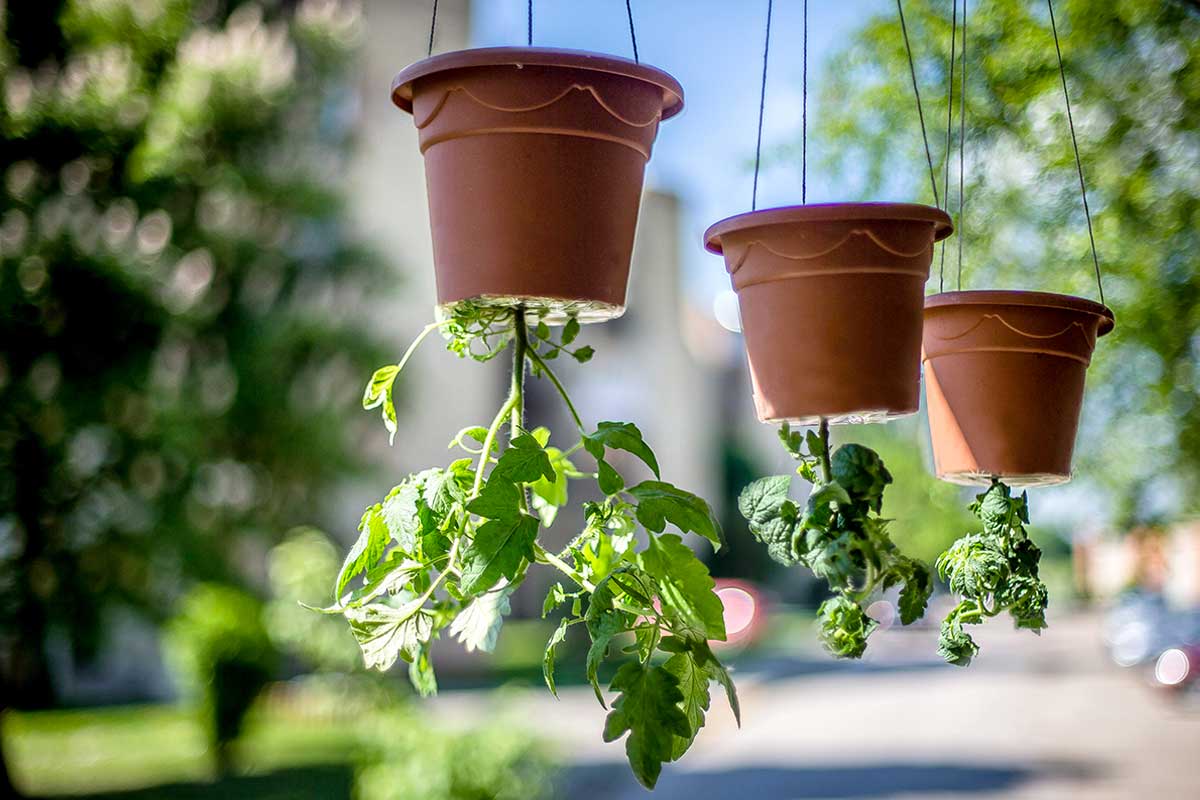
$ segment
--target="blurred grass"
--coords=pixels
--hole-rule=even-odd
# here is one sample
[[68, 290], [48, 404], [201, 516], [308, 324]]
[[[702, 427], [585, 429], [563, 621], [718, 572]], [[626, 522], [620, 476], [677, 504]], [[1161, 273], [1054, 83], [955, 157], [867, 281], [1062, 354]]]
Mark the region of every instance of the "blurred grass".
[[197, 711], [177, 706], [137, 706], [129, 707], [27, 713], [9, 712], [0, 721], [8, 750], [9, 765], [15, 783], [27, 794], [40, 797], [95, 795], [119, 791], [114, 797], [144, 798], [157, 797], [349, 797], [353, 762], [359, 742], [351, 725], [342, 721], [309, 719], [280, 708], [254, 714], [235, 749], [234, 761], [239, 775], [216, 780], [209, 743]]

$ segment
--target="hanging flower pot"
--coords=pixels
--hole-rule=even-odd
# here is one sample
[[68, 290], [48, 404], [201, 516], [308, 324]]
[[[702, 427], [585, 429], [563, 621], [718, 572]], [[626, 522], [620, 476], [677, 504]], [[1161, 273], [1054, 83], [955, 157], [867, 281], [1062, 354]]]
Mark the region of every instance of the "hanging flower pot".
[[880, 421], [917, 412], [919, 401], [921, 306], [935, 242], [952, 232], [950, 217], [936, 208], [915, 204], [883, 203], [832, 203], [754, 211], [719, 221], [705, 232], [706, 249], [724, 256], [738, 298], [758, 417], [763, 422], [788, 421], [812, 425], [822, 417], [832, 422]]
[[1069, 480], [1086, 374], [1097, 338], [1114, 329], [1114, 313], [1104, 305], [1078, 297], [1030, 291], [962, 291], [934, 295], [926, 298], [923, 354], [928, 408], [936, 471], [941, 479], [964, 484], [987, 484], [994, 477], [1016, 486], [1051, 485]]
[[413, 114], [426, 167], [438, 301], [443, 306], [466, 300], [505, 305], [521, 302], [550, 313], [551, 322], [572, 313], [584, 321], [616, 317], [624, 311], [627, 281], [645, 169], [660, 121], [679, 113], [683, 102], [680, 84], [663, 71], [620, 58], [567, 50], [505, 47], [458, 51], [435, 56], [406, 67], [393, 81], [392, 98], [398, 107]]

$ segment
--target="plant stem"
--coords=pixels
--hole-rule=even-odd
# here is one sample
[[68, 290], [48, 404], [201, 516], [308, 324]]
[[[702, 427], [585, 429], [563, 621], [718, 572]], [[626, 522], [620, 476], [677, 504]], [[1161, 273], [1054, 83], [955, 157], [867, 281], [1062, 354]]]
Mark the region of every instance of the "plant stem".
[[529, 357], [550, 380], [565, 403], [577, 427], [581, 433], [586, 433], [581, 417], [561, 382], [542, 357], [535, 350], [529, 349]]
[[534, 543], [535, 558], [553, 566], [580, 586], [590, 593], [595, 591], [596, 586], [556, 555], [548, 551], [539, 544]]
[[823, 480], [826, 484], [832, 482], [831, 471], [831, 465], [829, 447], [829, 427], [828, 420], [824, 417], [820, 417], [819, 422], [818, 433], [821, 443], [820, 462]]
[[410, 344], [402, 356], [397, 366], [397, 373], [402, 372], [405, 366], [417, 348], [428, 335], [433, 331], [453, 321], [448, 319], [426, 325], [415, 339]]
[[526, 326], [526, 313], [523, 305], [517, 305], [514, 310], [514, 341], [510, 393], [513, 406], [511, 410], [512, 417], [510, 439], [519, 436], [524, 410], [524, 399], [525, 361], [530, 351], [528, 344], [528, 330]]
[[479, 493], [484, 480], [484, 471], [490, 459], [491, 449], [495, 442], [496, 436], [500, 427], [508, 416], [513, 407], [514, 397], [510, 394], [491, 423], [482, 446], [483, 450], [476, 471], [475, 478], [470, 498], [474, 499]]

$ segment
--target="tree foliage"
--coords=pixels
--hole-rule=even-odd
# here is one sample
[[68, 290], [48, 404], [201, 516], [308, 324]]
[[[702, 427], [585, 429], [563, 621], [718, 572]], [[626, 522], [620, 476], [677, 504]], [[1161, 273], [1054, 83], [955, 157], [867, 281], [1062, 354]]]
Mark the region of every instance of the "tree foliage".
[[342, 69], [358, 35], [359, 17], [336, 2], [268, 3], [107, 0], [0, 3], [0, 193], [0, 631], [1, 704], [43, 705], [53, 700], [42, 645], [52, 629], [66, 634], [82, 657], [99, 643], [104, 615], [120, 604], [161, 620], [190, 579], [234, 583], [246, 577], [238, 561], [291, 524], [315, 517], [322, 487], [357, 463], [342, 411], [353, 401], [354, 374], [379, 356], [361, 321], [344, 312], [388, 282], [373, 258], [345, 235], [338, 177], [348, 151], [349, 126]]

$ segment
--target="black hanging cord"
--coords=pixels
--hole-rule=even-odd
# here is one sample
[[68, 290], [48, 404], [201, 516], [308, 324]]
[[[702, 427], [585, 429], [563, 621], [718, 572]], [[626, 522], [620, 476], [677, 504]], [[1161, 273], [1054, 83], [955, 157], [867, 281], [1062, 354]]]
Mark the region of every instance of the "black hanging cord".
[[635, 62], [640, 62], [631, 4], [631, 0], [625, 0], [626, 7], [633, 54]]
[[767, 76], [772, 8], [772, 0], [768, 0], [765, 39], [763, 57], [762, 79], [760, 93], [760, 104], [758, 122], [752, 195], [752, 210], [756, 210], [757, 190], [761, 156], [761, 147], [765, 102], [765, 95]]
[[936, 206], [940, 208], [941, 204], [939, 196], [929, 143], [923, 112], [913, 56], [909, 39], [901, 0], [896, 0], [897, 7], [915, 96], [920, 125], [929, 172], [931, 186]]
[[807, 200], [806, 182], [807, 174], [807, 148], [808, 62], [808, 0], [803, 1], [802, 46], [802, 187], [802, 204], [806, 204]]
[[[951, 48], [949, 70], [946, 135], [943, 193], [947, 210], [950, 204], [949, 189], [950, 159], [951, 154], [954, 83], [954, 76], [957, 40], [957, 20], [958, 0], [953, 0]], [[943, 239], [940, 256], [939, 279], [939, 292], [944, 291], [944, 272], [946, 243]]]
[[1053, 8], [1052, 0], [1047, 1], [1058, 64], [1064, 94], [1064, 98], [1074, 154], [1091, 248], [1100, 301], [1103, 305], [1104, 297], [1100, 268], [1091, 219], [1080, 155], [1073, 121], [1065, 72]]
[[527, 46], [532, 46], [533, 40], [533, 0], [528, 0], [527, 5]]
[[965, 235], [964, 198], [965, 133], [966, 98], [967, 76], [967, 0], [963, 0], [962, 33], [962, 43], [961, 48], [962, 66], [960, 80], [960, 119], [959, 164], [959, 207], [957, 236], [958, 240], [958, 255], [957, 288], [962, 291], [963, 244]]
[[438, 6], [438, 0], [433, 0], [433, 4], [430, 30], [427, 55], [431, 57], [434, 44], [434, 39], [436, 27], [437, 10]]

